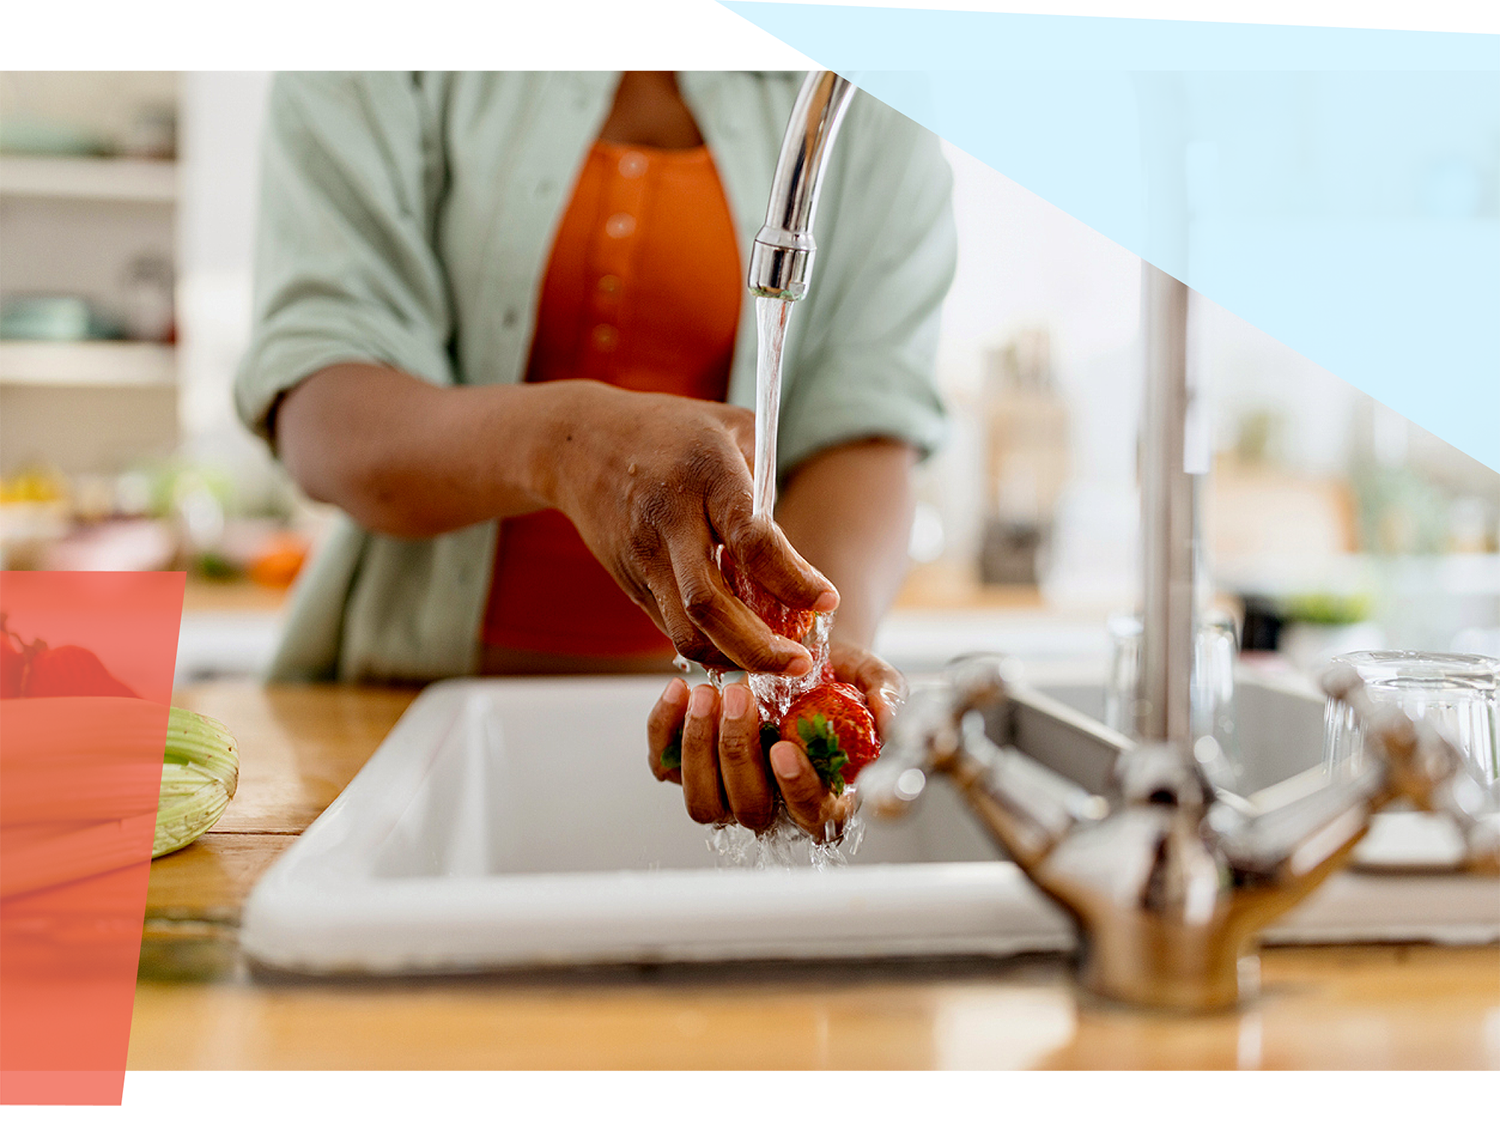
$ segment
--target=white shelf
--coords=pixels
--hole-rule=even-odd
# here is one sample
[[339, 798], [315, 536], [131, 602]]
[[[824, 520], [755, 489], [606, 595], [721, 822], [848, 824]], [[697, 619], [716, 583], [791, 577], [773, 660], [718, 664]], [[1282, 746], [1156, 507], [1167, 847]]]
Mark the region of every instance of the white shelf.
[[79, 158], [6, 155], [0, 158], [0, 195], [60, 199], [105, 200], [169, 204], [175, 202], [177, 195], [177, 164], [172, 161], [157, 161], [115, 158]]
[[176, 352], [173, 346], [138, 342], [81, 342], [73, 343], [0, 341], [0, 383], [68, 387], [156, 387], [174, 385], [176, 377]]

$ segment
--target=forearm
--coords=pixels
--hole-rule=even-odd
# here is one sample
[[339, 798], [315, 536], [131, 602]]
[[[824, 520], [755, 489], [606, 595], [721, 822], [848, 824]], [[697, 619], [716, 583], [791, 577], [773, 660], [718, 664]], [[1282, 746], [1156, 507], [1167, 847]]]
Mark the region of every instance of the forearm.
[[866, 648], [871, 646], [878, 623], [894, 599], [907, 570], [907, 555], [914, 502], [911, 474], [917, 456], [911, 447], [898, 441], [874, 439], [846, 444], [820, 453], [799, 466], [785, 484], [777, 506], [777, 521], [799, 552], [833, 582], [841, 597], [833, 631], [836, 638]]
[[400, 537], [428, 537], [490, 519], [534, 511], [552, 505], [553, 487], [549, 475], [558, 446], [570, 442], [571, 423], [592, 391], [582, 382], [483, 387], [437, 387], [399, 371], [374, 365], [346, 364], [322, 370], [297, 385], [280, 403], [274, 422], [277, 447], [293, 479], [311, 498], [338, 505], [368, 529]]

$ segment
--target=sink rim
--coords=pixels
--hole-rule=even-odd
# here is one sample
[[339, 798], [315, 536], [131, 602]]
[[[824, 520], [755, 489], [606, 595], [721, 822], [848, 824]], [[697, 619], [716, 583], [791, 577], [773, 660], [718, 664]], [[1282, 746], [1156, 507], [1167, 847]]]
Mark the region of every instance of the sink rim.
[[[239, 943], [250, 960], [265, 967], [309, 974], [441, 973], [530, 966], [654, 962], [1012, 954], [1072, 948], [1071, 922], [1008, 861], [873, 863], [822, 871], [701, 867], [469, 875], [377, 876], [378, 854], [447, 746], [432, 736], [450, 731], [473, 690], [517, 689], [536, 680], [586, 694], [590, 683], [660, 685], [657, 676], [463, 678], [432, 684], [421, 692], [350, 784], [261, 877], [244, 905]], [[1342, 875], [1267, 934], [1280, 941], [1345, 939], [1384, 938], [1493, 941], [1500, 936], [1500, 919], [1472, 924], [1472, 899], [1500, 905], [1500, 878], [1446, 877], [1424, 894], [1424, 910], [1393, 926], [1372, 921], [1368, 908], [1410, 877]], [[392, 914], [392, 898], [401, 900], [401, 914]], [[360, 824], [366, 810], [382, 817]]]

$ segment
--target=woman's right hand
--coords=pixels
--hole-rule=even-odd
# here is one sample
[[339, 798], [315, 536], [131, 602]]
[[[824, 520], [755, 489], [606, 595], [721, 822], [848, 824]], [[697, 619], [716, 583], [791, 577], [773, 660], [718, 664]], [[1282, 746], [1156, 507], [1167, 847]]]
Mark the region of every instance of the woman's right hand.
[[350, 362], [317, 372], [285, 395], [271, 421], [280, 451], [299, 486], [314, 499], [339, 505], [366, 529], [403, 538], [426, 538], [479, 522], [554, 507], [566, 514], [598, 560], [687, 657], [711, 665], [789, 674], [810, 670], [807, 650], [772, 631], [729, 591], [715, 562], [715, 545], [723, 542], [746, 572], [792, 608], [831, 611], [839, 601], [832, 584], [799, 556], [774, 522], [752, 516], [753, 414], [743, 409], [691, 398], [631, 391], [585, 379], [508, 385], [439, 387], [384, 366]]
[[752, 515], [754, 414], [738, 407], [672, 395], [629, 391], [589, 381], [568, 382], [579, 404], [556, 442], [554, 472], [542, 493], [572, 521], [590, 550], [628, 595], [650, 615], [683, 656], [707, 665], [800, 676], [812, 669], [806, 648], [774, 632], [729, 590], [718, 567], [714, 548], [721, 542], [748, 574], [792, 608], [831, 612], [839, 603], [835, 587], [796, 552], [774, 521]]

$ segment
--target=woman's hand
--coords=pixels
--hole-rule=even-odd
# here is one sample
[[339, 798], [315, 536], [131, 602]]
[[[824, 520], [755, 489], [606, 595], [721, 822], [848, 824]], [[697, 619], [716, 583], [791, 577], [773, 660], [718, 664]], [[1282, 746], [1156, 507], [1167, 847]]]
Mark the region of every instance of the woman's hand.
[[709, 666], [797, 675], [811, 671], [811, 658], [801, 645], [778, 635], [731, 593], [716, 562], [715, 547], [721, 542], [748, 574], [792, 608], [831, 612], [839, 602], [832, 584], [800, 556], [774, 522], [752, 515], [753, 413], [741, 408], [672, 395], [631, 392], [591, 382], [568, 382], [579, 396], [580, 415], [564, 429], [551, 455], [556, 471], [541, 493], [568, 516], [589, 548], [629, 596], [648, 613], [683, 655]]
[[686, 397], [630, 391], [585, 379], [511, 385], [439, 387], [382, 366], [353, 363], [332, 366], [307, 378], [282, 399], [272, 421], [279, 449], [298, 484], [314, 499], [337, 504], [368, 530], [405, 538], [426, 538], [480, 522], [555, 507], [568, 516], [593, 554], [688, 658], [716, 666], [790, 674], [810, 671], [810, 657], [802, 646], [777, 635], [728, 591], [713, 555], [719, 542], [769, 590], [792, 608], [831, 611], [840, 600], [832, 584], [800, 556], [774, 522], [752, 516], [753, 413], [743, 409]]
[[[672, 680], [648, 718], [649, 765], [658, 780], [680, 783], [690, 817], [702, 824], [738, 823], [758, 832], [769, 828], [775, 817], [775, 797], [779, 793], [795, 823], [819, 842], [840, 834], [855, 805], [851, 792], [836, 796], [823, 785], [799, 743], [784, 740], [776, 742], [767, 753], [762, 751], [758, 705], [746, 684], [727, 684], [722, 694], [706, 683], [690, 690], [682, 679]], [[905, 693], [905, 682], [900, 673], [869, 651], [848, 643], [832, 642], [829, 659], [837, 677], [860, 688], [866, 696], [883, 742]], [[680, 768], [663, 768], [662, 753], [680, 743]]]

